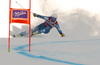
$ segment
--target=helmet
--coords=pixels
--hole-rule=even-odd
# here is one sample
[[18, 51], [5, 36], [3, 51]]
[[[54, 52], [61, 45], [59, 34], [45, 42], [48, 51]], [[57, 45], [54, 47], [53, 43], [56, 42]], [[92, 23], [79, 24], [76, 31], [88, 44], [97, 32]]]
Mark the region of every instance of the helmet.
[[52, 14], [51, 17], [57, 18], [57, 14]]

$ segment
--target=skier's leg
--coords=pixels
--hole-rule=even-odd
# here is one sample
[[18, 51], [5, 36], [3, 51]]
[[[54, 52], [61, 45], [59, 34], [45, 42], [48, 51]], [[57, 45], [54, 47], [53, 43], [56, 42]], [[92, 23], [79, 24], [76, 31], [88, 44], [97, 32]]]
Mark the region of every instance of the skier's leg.
[[28, 34], [28, 32], [24, 31], [25, 32], [21, 32], [20, 35], [23, 36]]
[[40, 30], [41, 30], [45, 28], [44, 23], [41, 24], [35, 27], [32, 31], [32, 35], [35, 35], [40, 34]]
[[29, 33], [26, 31], [22, 32], [21, 33], [16, 35], [16, 36], [21, 37], [27, 35]]
[[50, 29], [50, 26], [48, 26], [43, 29], [38, 31], [38, 34], [45, 33], [45, 34], [49, 33]]
[[44, 33], [44, 34], [48, 34], [50, 31], [50, 29], [47, 29]]
[[28, 34], [28, 32], [24, 31], [25, 32], [20, 32], [22, 33], [15, 35], [14, 33], [13, 37], [21, 37]]
[[[38, 30], [40, 30], [44, 28], [44, 26], [45, 28], [44, 23], [41, 24], [37, 26], [33, 29], [31, 29], [31, 37], [33, 35], [37, 35], [38, 34]], [[16, 35], [13, 35], [13, 37], [17, 37], [15, 36], [20, 37], [21, 37], [26, 35], [30, 33], [26, 31], [25, 31], [23, 32], [22, 32]]]
[[50, 30], [50, 26], [46, 26], [48, 27], [44, 27], [44, 29], [41, 29], [37, 31], [33, 32], [31, 36], [43, 33], [47, 34], [47, 32], [48, 34]]
[[43, 25], [45, 24], [43, 23], [37, 26], [33, 29], [32, 28], [32, 32], [34, 32], [42, 29], [46, 26]]

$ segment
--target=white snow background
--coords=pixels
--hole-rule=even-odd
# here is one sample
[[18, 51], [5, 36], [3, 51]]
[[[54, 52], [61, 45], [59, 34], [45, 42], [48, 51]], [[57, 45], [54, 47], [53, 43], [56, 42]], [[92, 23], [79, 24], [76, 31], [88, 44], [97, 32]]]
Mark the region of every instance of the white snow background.
[[[32, 0], [32, 5], [31, 11], [45, 16], [49, 16], [53, 13], [55, 13], [58, 15], [58, 19], [57, 19], [61, 29], [65, 35], [65, 37], [61, 37], [56, 28], [53, 28], [50, 32], [49, 34], [43, 34], [31, 37], [31, 52], [28, 51], [29, 47], [28, 46], [29, 40], [28, 42], [28, 37], [15, 38], [11, 38], [11, 50], [12, 51], [8, 52], [8, 40], [9, 22], [9, 0], [0, 0], [0, 18], [1, 22], [0, 27], [0, 65], [100, 65], [99, 60], [100, 62], [100, 18], [100, 12], [99, 5], [100, 7], [99, 0]], [[16, 24], [11, 24], [11, 35], [12, 33], [16, 34], [20, 33], [20, 32], [28, 30], [28, 25]], [[12, 0], [12, 8], [21, 8], [17, 3], [16, 5], [15, 1], [19, 2], [24, 8], [28, 8], [28, 0]], [[32, 28], [33, 28], [39, 24], [44, 22], [44, 20], [37, 18], [33, 17], [32, 13], [31, 15], [31, 20]]]

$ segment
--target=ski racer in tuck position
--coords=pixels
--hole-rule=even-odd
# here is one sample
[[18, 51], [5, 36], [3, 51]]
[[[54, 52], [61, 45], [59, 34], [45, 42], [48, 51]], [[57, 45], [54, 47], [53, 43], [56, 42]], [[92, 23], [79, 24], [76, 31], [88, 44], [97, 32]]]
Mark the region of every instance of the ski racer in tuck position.
[[[39, 15], [35, 13], [33, 15], [34, 17], [38, 17], [44, 19], [45, 21], [46, 22], [42, 23], [34, 28], [35, 29], [31, 29], [31, 36], [43, 33], [46, 34], [50, 32], [50, 28], [51, 30], [53, 27], [57, 27], [56, 28], [61, 36], [62, 37], [66, 36], [62, 33], [62, 32], [57, 21], [56, 22], [57, 16], [56, 14], [52, 14], [49, 18], [49, 16], [45, 16]], [[25, 32], [21, 32], [20, 34], [14, 35], [12, 36], [14, 37], [19, 36], [17, 37], [21, 37], [27, 34], [26, 30]]]

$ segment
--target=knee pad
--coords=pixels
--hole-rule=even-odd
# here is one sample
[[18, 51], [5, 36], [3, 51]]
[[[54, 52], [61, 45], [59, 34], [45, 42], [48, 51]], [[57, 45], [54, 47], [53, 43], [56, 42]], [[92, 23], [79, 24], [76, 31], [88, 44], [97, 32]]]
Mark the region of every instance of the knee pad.
[[47, 30], [43, 33], [46, 34], [50, 32], [50, 30]]

